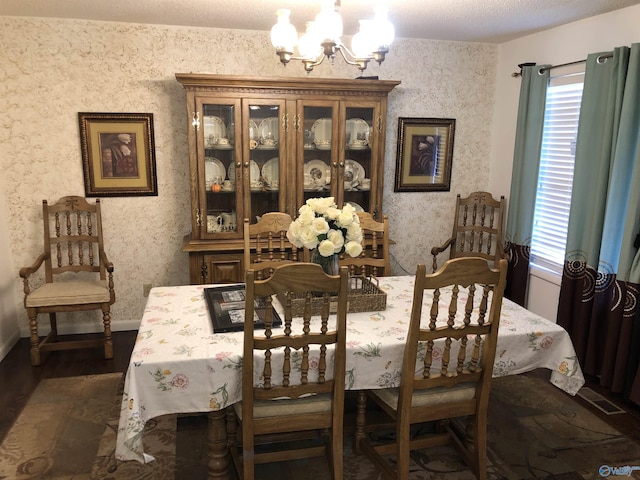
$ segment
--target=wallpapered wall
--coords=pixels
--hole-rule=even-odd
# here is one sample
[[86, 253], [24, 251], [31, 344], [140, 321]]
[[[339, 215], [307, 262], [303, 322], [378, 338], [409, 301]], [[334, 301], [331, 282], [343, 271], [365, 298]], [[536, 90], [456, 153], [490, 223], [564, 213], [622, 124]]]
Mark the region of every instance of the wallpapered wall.
[[[17, 270], [31, 263], [42, 248], [41, 200], [84, 194], [77, 112], [132, 112], [153, 113], [159, 196], [103, 198], [103, 221], [108, 253], [114, 264], [117, 300], [112, 309], [113, 329], [136, 328], [144, 307], [143, 282], [156, 286], [188, 283], [188, 256], [181, 251], [182, 237], [190, 231], [186, 105], [184, 91], [173, 75], [180, 72], [273, 76], [306, 76], [301, 66], [293, 63], [283, 69], [270, 45], [267, 32], [191, 28], [67, 20], [0, 17], [0, 146], [1, 194], [5, 196], [7, 212], [0, 212], [7, 220], [8, 252], [11, 271], [2, 273], [4, 283], [15, 283], [15, 307], [22, 337], [29, 334], [22, 302], [22, 286]], [[449, 232], [455, 195], [487, 188], [489, 176], [490, 129], [493, 112], [497, 45], [398, 39], [383, 65], [369, 67], [366, 74], [403, 82], [389, 96], [389, 107], [383, 209], [390, 217], [395, 273], [414, 272], [417, 262], [429, 262], [430, 247], [443, 241]], [[424, 117], [457, 118], [451, 192], [417, 193], [393, 193], [398, 117]], [[359, 73], [338, 59], [335, 65], [322, 65], [311, 76], [353, 78]], [[77, 314], [73, 319], [78, 330], [87, 331], [88, 324], [99, 327], [99, 317]]]

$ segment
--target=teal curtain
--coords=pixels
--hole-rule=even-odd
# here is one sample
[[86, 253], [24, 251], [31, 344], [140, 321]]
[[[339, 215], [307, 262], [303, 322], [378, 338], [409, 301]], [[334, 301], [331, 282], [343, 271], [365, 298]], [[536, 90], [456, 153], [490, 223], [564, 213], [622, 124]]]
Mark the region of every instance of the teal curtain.
[[516, 132], [513, 168], [506, 229], [506, 248], [509, 259], [508, 281], [505, 296], [524, 307], [528, 280], [530, 245], [537, 188], [545, 110], [546, 96], [549, 77], [549, 65], [537, 66], [523, 66]]
[[634, 243], [640, 229], [640, 43], [627, 47], [618, 47], [614, 51], [590, 54], [587, 59], [584, 88], [577, 139], [573, 187], [565, 260], [558, 313], [558, 323], [567, 329], [573, 340], [584, 373], [600, 376], [601, 383], [615, 392], [624, 392], [628, 398], [640, 405], [640, 375], [636, 353], [640, 347], [640, 311], [638, 307], [640, 288], [640, 256]]

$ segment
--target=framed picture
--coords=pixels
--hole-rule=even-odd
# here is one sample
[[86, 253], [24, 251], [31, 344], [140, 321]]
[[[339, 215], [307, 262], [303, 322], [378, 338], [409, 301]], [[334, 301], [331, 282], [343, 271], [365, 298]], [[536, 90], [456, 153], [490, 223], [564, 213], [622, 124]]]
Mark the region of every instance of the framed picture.
[[394, 192], [449, 191], [450, 187], [455, 125], [455, 119], [421, 118], [404, 118], [400, 117], [398, 125], [398, 134], [397, 155]]
[[85, 190], [86, 197], [123, 196], [154, 196], [158, 195], [154, 145], [153, 114], [121, 113], [91, 113], [79, 112], [79, 122]]

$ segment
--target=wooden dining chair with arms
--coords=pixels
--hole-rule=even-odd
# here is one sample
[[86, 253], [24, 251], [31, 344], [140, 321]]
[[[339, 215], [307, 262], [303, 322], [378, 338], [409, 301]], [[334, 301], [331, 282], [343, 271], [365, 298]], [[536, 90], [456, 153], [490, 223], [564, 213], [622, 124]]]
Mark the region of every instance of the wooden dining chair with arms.
[[[379, 468], [386, 478], [407, 480], [409, 475], [410, 451], [451, 443], [457, 446], [462, 456], [478, 479], [487, 479], [487, 415], [489, 396], [503, 295], [506, 282], [507, 260], [502, 258], [493, 269], [485, 259], [467, 257], [448, 260], [437, 273], [427, 274], [424, 263], [417, 267], [410, 323], [404, 351], [399, 388], [371, 390], [366, 393], [395, 423], [395, 439], [393, 443], [379, 443], [374, 441], [375, 435], [366, 436], [366, 398], [359, 398], [356, 426], [356, 451], [366, 454]], [[440, 427], [435, 433], [411, 436], [411, 425], [434, 422]], [[386, 460], [387, 455], [396, 455], [395, 467]], [[463, 416], [469, 422], [459, 428]]]
[[[247, 271], [246, 286], [245, 318], [254, 318], [256, 301], [263, 301], [265, 327], [264, 331], [255, 331], [253, 322], [245, 322], [242, 379], [242, 401], [228, 408], [232, 421], [228, 423], [230, 451], [240, 479], [249, 480], [254, 478], [255, 465], [328, 454], [333, 479], [342, 479], [343, 461], [343, 425], [346, 349], [346, 329], [348, 274], [346, 267], [341, 268], [338, 276], [327, 276], [317, 264], [300, 262], [277, 267], [269, 278], [257, 281], [254, 270]], [[282, 330], [274, 331], [271, 327], [273, 319], [272, 300], [278, 298], [283, 308]], [[263, 439], [268, 444], [269, 450], [263, 453], [256, 449]], [[236, 439], [236, 421], [240, 424], [241, 440]], [[316, 442], [310, 445], [304, 441], [309, 437]], [[282, 449], [273, 451], [278, 445]]]
[[[99, 198], [94, 204], [89, 204], [85, 198], [77, 196], [64, 196], [51, 206], [43, 199], [44, 249], [31, 266], [20, 269], [19, 273], [24, 285], [24, 303], [29, 320], [31, 343], [31, 364], [36, 366], [41, 364], [41, 351], [97, 347], [104, 347], [105, 359], [113, 358], [110, 306], [115, 302], [113, 275], [114, 267], [105, 254]], [[82, 311], [101, 310], [104, 334], [101, 338], [80, 340], [65, 339], [58, 336], [57, 313]], [[41, 341], [38, 331], [38, 314], [49, 313], [50, 331]], [[44, 264], [44, 283], [33, 289], [34, 274], [39, 271]]]
[[288, 227], [292, 222], [291, 216], [282, 212], [269, 212], [262, 215], [257, 223], [251, 224], [248, 218], [244, 218], [244, 271], [255, 270], [256, 279], [264, 279], [271, 275], [272, 271], [279, 266], [288, 263], [302, 261], [302, 254], [300, 250], [289, 242], [286, 235]]
[[359, 218], [363, 236], [362, 244], [363, 248], [362, 254], [357, 257], [351, 257], [343, 254], [339, 261], [339, 266], [347, 266], [352, 275], [374, 276], [378, 277], [391, 275], [389, 247], [389, 222], [387, 214], [383, 216], [382, 222], [376, 221], [369, 212], [357, 212]]
[[477, 257], [486, 259], [496, 265], [500, 258], [504, 258], [503, 225], [505, 205], [504, 195], [498, 200], [494, 199], [491, 193], [479, 191], [472, 193], [463, 199], [459, 193], [456, 198], [452, 234], [446, 242], [438, 247], [433, 247], [431, 251], [433, 258], [433, 273], [438, 269], [438, 255], [449, 249], [449, 259], [461, 257]]

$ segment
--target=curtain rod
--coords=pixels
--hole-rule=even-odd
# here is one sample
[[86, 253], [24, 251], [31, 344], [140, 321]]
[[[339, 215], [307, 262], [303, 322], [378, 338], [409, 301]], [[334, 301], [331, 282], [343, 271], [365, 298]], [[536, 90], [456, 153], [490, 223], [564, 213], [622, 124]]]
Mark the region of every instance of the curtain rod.
[[[539, 73], [543, 73], [547, 70], [551, 70], [557, 68], [578, 64], [586, 62], [586, 59], [581, 60], [550, 66], [545, 68], [541, 68]], [[526, 63], [518, 64], [519, 69], [520, 67], [520, 72], [515, 72], [510, 75], [513, 77], [518, 77], [522, 75], [522, 68], [526, 66], [533, 66], [537, 64], [534, 62], [528, 62]], [[599, 63], [603, 63], [609, 58], [613, 58], [613, 52], [608, 54], [604, 54], [599, 56], [596, 61]]]

